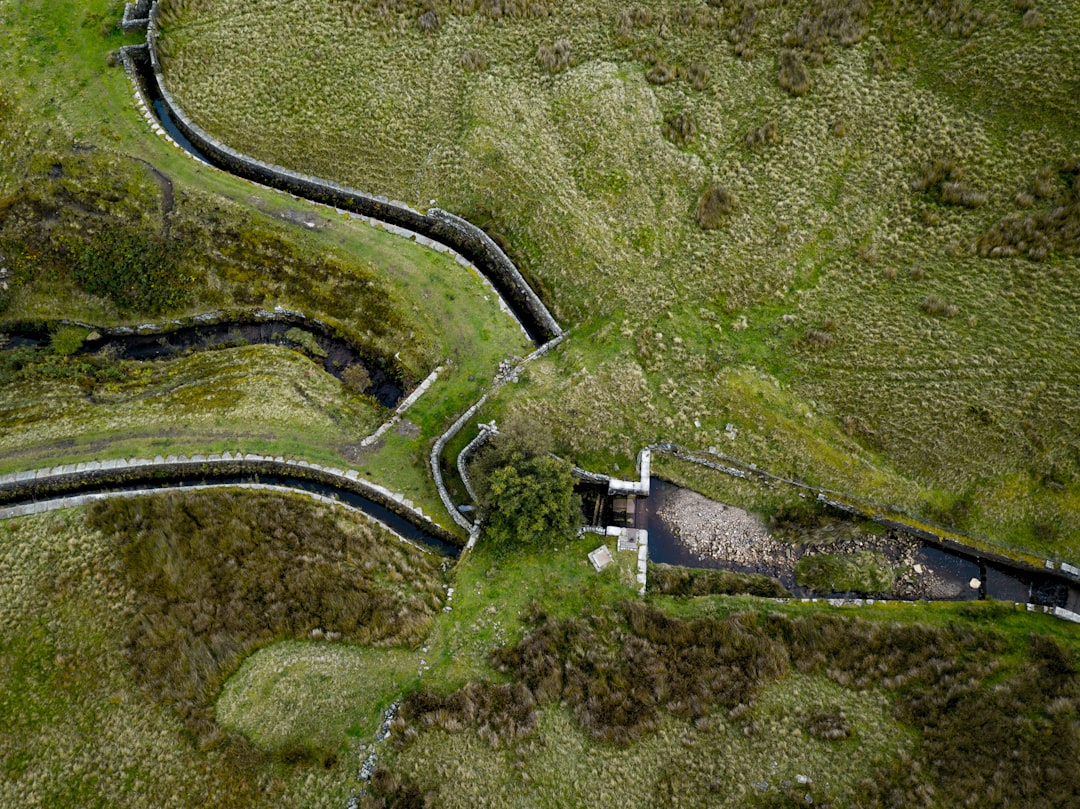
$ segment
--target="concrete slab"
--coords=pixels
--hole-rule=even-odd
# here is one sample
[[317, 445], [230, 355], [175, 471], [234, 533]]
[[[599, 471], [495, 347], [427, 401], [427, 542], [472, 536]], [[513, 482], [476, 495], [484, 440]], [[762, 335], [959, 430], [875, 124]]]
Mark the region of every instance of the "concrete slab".
[[613, 558], [607, 546], [603, 545], [588, 554], [588, 558], [597, 572], [601, 571], [613, 562]]

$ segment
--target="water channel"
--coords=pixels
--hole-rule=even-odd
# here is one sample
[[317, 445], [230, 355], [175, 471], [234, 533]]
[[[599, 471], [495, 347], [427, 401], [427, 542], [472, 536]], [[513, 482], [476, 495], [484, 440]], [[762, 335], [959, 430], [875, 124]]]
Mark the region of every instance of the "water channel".
[[[1080, 613], [1080, 587], [1066, 578], [1054, 574], [996, 560], [989, 560], [971, 553], [920, 540], [915, 563], [934, 572], [939, 579], [951, 586], [952, 597], [946, 600], [967, 600], [990, 599], [1059, 607]], [[742, 568], [720, 559], [703, 557], [693, 553], [646, 501], [637, 511], [634, 523], [649, 530], [649, 558], [655, 562], [702, 568], [728, 569], [743, 572], [759, 572], [752, 569]], [[140, 82], [160, 123], [178, 145], [202, 161], [216, 164], [193, 144], [176, 125], [161, 98], [148, 59], [136, 61]], [[587, 523], [600, 524], [612, 517], [611, 500], [583, 485], [579, 490], [584, 496], [583, 514]], [[799, 585], [792, 573], [777, 577], [794, 595], [811, 595], [810, 591]], [[657, 502], [671, 484], [653, 477], [653, 503]], [[316, 485], [308, 481], [298, 481], [301, 488]], [[813, 594], [813, 595], [846, 596], [852, 593]], [[977, 589], [969, 585], [974, 579], [979, 582]], [[340, 492], [329, 490], [333, 496], [342, 496]]]
[[[362, 352], [350, 342], [335, 336], [329, 328], [317, 322], [294, 316], [188, 324], [152, 332], [137, 331], [126, 327], [94, 330], [91, 339], [85, 340], [78, 353], [89, 354], [107, 350], [115, 359], [140, 360], [156, 360], [180, 355], [193, 350], [221, 348], [249, 344], [277, 344], [300, 350], [322, 365], [327, 372], [341, 380], [348, 366], [361, 365], [366, 371], [370, 381], [363, 392], [388, 408], [396, 407], [404, 395], [404, 387], [384, 360]], [[13, 326], [4, 328], [9, 340], [7, 348], [46, 346], [51, 338], [49, 326]], [[292, 329], [301, 329], [315, 342], [306, 345], [289, 338]], [[318, 347], [314, 354], [311, 350], [312, 345]]]
[[[935, 577], [939, 592], [936, 600], [968, 601], [989, 599], [1051, 607], [1061, 607], [1080, 613], [1080, 586], [1065, 577], [1019, 564], [1010, 564], [1003, 560], [980, 557], [976, 553], [943, 546], [909, 535], [918, 545], [914, 563]], [[889, 600], [890, 594], [834, 593], [814, 592], [799, 584], [792, 570], [765, 569], [761, 566], [735, 564], [727, 560], [697, 553], [679, 536], [671, 523], [662, 516], [662, 505], [666, 498], [683, 491], [676, 485], [653, 476], [648, 500], [638, 508], [637, 525], [649, 530], [649, 557], [652, 562], [696, 568], [721, 569], [744, 573], [770, 573], [796, 597], [858, 597], [868, 595]], [[977, 588], [970, 587], [972, 580], [980, 582]]]

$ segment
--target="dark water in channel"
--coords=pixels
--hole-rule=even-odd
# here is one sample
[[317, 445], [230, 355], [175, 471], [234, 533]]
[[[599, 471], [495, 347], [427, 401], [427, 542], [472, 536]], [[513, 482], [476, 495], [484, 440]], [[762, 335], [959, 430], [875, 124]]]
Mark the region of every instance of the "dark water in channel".
[[[191, 477], [178, 475], [149, 481], [102, 485], [88, 479], [84, 485], [72, 488], [57, 496], [70, 496], [94, 492], [116, 492], [146, 490], [168, 490], [210, 485], [222, 486], [257, 483], [280, 486], [313, 493], [335, 499], [362, 511], [403, 537], [422, 545], [442, 555], [455, 558], [460, 555], [460, 549], [386, 507], [360, 494], [303, 478], [284, 475], [250, 473], [252, 474], [203, 474]], [[4, 505], [16, 505], [36, 499], [31, 497], [13, 499]]]
[[[220, 348], [250, 344], [274, 344], [297, 348], [304, 348], [285, 336], [290, 329], [298, 328], [310, 335], [325, 356], [319, 357], [306, 352], [315, 361], [321, 363], [325, 371], [341, 380], [349, 365], [362, 365], [371, 380], [363, 392], [389, 408], [396, 407], [404, 395], [404, 386], [377, 359], [361, 353], [347, 341], [321, 332], [316, 324], [283, 317], [278, 319], [195, 324], [155, 333], [122, 333], [116, 329], [101, 333], [98, 338], [85, 341], [78, 353], [94, 353], [108, 349], [116, 359], [139, 360], [156, 360], [180, 355], [191, 350]], [[9, 348], [41, 346], [48, 343], [49, 335], [46, 329], [16, 329], [10, 333]]]
[[[939, 584], [939, 596], [934, 600], [967, 601], [989, 599], [1046, 606], [1058, 606], [1080, 612], [1080, 587], [1059, 576], [983, 558], [951, 548], [935, 545], [920, 539], [915, 562], [932, 571]], [[654, 562], [696, 568], [729, 570], [742, 573], [759, 573], [777, 578], [794, 596], [841, 597], [855, 595], [850, 593], [817, 594], [797, 584], [793, 572], [780, 572], [736, 564], [694, 553], [673, 531], [671, 526], [656, 513], [665, 495], [680, 490], [677, 486], [653, 476], [647, 514], [647, 526], [649, 533], [649, 559]], [[978, 590], [968, 586], [972, 578], [981, 581]]]

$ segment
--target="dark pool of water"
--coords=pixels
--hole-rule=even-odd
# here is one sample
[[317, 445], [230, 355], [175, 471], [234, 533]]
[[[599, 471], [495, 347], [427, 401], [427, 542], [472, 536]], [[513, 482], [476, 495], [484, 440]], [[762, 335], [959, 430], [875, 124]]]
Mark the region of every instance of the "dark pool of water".
[[[921, 541], [915, 562], [933, 573], [936, 588], [935, 600], [969, 601], [988, 598], [1019, 603], [1030, 603], [1042, 606], [1059, 606], [1080, 612], [1080, 588], [1058, 576], [1017, 566], [1013, 567], [999, 561], [982, 559], [976, 555]], [[796, 596], [817, 595], [798, 585], [791, 572], [766, 567], [748, 567], [698, 555], [691, 550], [654, 511], [666, 495], [678, 490], [677, 486], [654, 477], [651, 482], [650, 502], [654, 507], [648, 509], [649, 557], [653, 562], [697, 568], [720, 569], [767, 575], [777, 579]], [[977, 589], [970, 586], [971, 579], [978, 579], [980, 585]], [[828, 596], [844, 596], [852, 594], [834, 593]]]
[[[286, 337], [290, 329], [299, 328], [311, 335], [324, 357], [309, 355], [329, 373], [341, 379], [349, 365], [362, 365], [368, 373], [370, 383], [364, 392], [388, 408], [396, 407], [404, 396], [404, 387], [386, 367], [382, 359], [362, 353], [347, 341], [336, 337], [316, 323], [291, 317], [188, 325], [156, 333], [120, 333], [116, 330], [101, 331], [99, 337], [84, 342], [79, 353], [94, 353], [108, 349], [117, 359], [154, 360], [176, 356], [192, 350], [210, 349], [245, 344], [278, 344], [299, 349], [304, 348]], [[10, 333], [8, 348], [48, 344], [49, 336], [46, 328], [15, 328]]]

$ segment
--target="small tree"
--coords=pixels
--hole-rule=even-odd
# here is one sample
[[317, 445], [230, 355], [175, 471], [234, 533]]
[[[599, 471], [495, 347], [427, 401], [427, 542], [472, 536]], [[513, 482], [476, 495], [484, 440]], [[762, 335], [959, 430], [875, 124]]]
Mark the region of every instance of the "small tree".
[[513, 425], [507, 431], [496, 436], [474, 464], [472, 471], [476, 487], [483, 529], [482, 544], [498, 553], [517, 547], [533, 549], [551, 548], [572, 537], [581, 521], [580, 498], [575, 494], [571, 463], [552, 457], [540, 441], [534, 439], [538, 431], [522, 429], [520, 425]]

